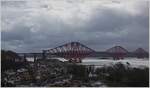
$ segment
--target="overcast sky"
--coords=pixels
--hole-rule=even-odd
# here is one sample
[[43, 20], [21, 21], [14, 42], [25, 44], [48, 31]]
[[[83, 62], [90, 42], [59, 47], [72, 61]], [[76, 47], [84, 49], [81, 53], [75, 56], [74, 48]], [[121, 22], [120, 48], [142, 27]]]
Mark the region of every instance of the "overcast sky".
[[134, 51], [136, 48], [141, 47], [148, 51], [149, 42], [149, 13], [148, 0], [23, 0], [19, 1], [9, 0], [3, 0], [1, 4], [2, 5], [1, 24], [2, 28], [1, 33], [1, 41], [2, 49], [12, 50], [18, 52], [41, 52], [42, 49], [52, 48], [72, 41], [77, 41], [95, 50], [100, 51], [104, 51], [116, 45], [120, 45], [130, 51]]

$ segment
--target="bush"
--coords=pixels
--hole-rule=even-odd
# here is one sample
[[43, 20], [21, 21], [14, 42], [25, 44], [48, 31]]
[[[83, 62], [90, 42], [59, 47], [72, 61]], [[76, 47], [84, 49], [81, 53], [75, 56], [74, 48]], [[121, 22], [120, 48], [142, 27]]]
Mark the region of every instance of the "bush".
[[75, 65], [70, 65], [67, 67], [68, 71], [66, 72], [70, 74], [74, 77], [72, 79], [78, 80], [87, 81], [88, 79], [88, 72], [86, 67], [82, 65], [77, 65], [73, 64]]
[[144, 69], [136, 68], [132, 68], [127, 65], [125, 65], [121, 63], [118, 63], [112, 66], [105, 67], [97, 69], [96, 72], [100, 80], [101, 80], [109, 86], [113, 86], [111, 87], [117, 86], [136, 87], [145, 87], [149, 86], [149, 68], [145, 67]]
[[1, 50], [1, 59], [2, 57], [1, 62], [1, 70], [4, 71], [9, 69], [13, 69], [16, 70], [17, 69], [25, 66], [25, 62], [19, 61], [21, 62], [16, 62], [15, 59], [21, 60], [22, 58], [17, 55], [18, 54], [12, 51], [7, 51]]

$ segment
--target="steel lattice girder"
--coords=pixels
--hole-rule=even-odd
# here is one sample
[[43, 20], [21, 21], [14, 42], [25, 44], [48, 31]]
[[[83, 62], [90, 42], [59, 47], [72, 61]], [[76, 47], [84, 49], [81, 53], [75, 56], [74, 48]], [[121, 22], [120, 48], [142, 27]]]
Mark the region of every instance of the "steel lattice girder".
[[143, 58], [147, 55], [145, 54], [148, 54], [148, 52], [141, 48], [136, 49], [133, 53], [135, 53], [135, 55], [139, 58]]
[[141, 48], [139, 48], [135, 50], [134, 53], [148, 53], [148, 52]]
[[128, 53], [128, 51], [122, 47], [120, 46], [116, 46], [111, 48], [105, 51], [110, 54], [115, 58], [123, 58], [126, 53]]
[[46, 53], [50, 53], [51, 55], [55, 55], [61, 57], [62, 57], [69, 60], [78, 60], [79, 59], [80, 60], [84, 58], [88, 55], [94, 52], [95, 52], [95, 51], [82, 44], [81, 44], [78, 42], [70, 42], [72, 43], [68, 43], [57, 47], [46, 51], [48, 52]]

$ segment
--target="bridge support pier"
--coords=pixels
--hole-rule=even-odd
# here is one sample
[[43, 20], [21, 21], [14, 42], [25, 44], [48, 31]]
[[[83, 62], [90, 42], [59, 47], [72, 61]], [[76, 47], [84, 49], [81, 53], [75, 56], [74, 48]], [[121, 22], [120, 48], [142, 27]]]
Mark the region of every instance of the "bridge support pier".
[[78, 63], [82, 63], [82, 62], [81, 58], [72, 58], [67, 60], [69, 60], [69, 62]]

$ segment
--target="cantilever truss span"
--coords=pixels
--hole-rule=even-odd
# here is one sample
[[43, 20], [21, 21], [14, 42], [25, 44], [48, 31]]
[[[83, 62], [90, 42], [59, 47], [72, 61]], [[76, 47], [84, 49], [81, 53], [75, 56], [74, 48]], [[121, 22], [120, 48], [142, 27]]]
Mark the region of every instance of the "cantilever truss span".
[[136, 49], [133, 53], [138, 57], [136, 58], [143, 58], [147, 56], [148, 56], [148, 52], [146, 51], [142, 48], [140, 48]]
[[111, 56], [115, 59], [123, 59], [126, 53], [128, 53], [128, 51], [124, 48], [120, 46], [117, 46], [113, 47], [105, 51], [108, 53], [111, 55], [113, 55]]
[[51, 55], [55, 55], [66, 59], [70, 61], [71, 62], [81, 62], [83, 58], [84, 58], [90, 54], [94, 52], [96, 52], [90, 48], [89, 48], [86, 46], [78, 42], [71, 42], [66, 44], [65, 44], [52, 49], [47, 50], [43, 50], [46, 52], [44, 53], [49, 53]]

